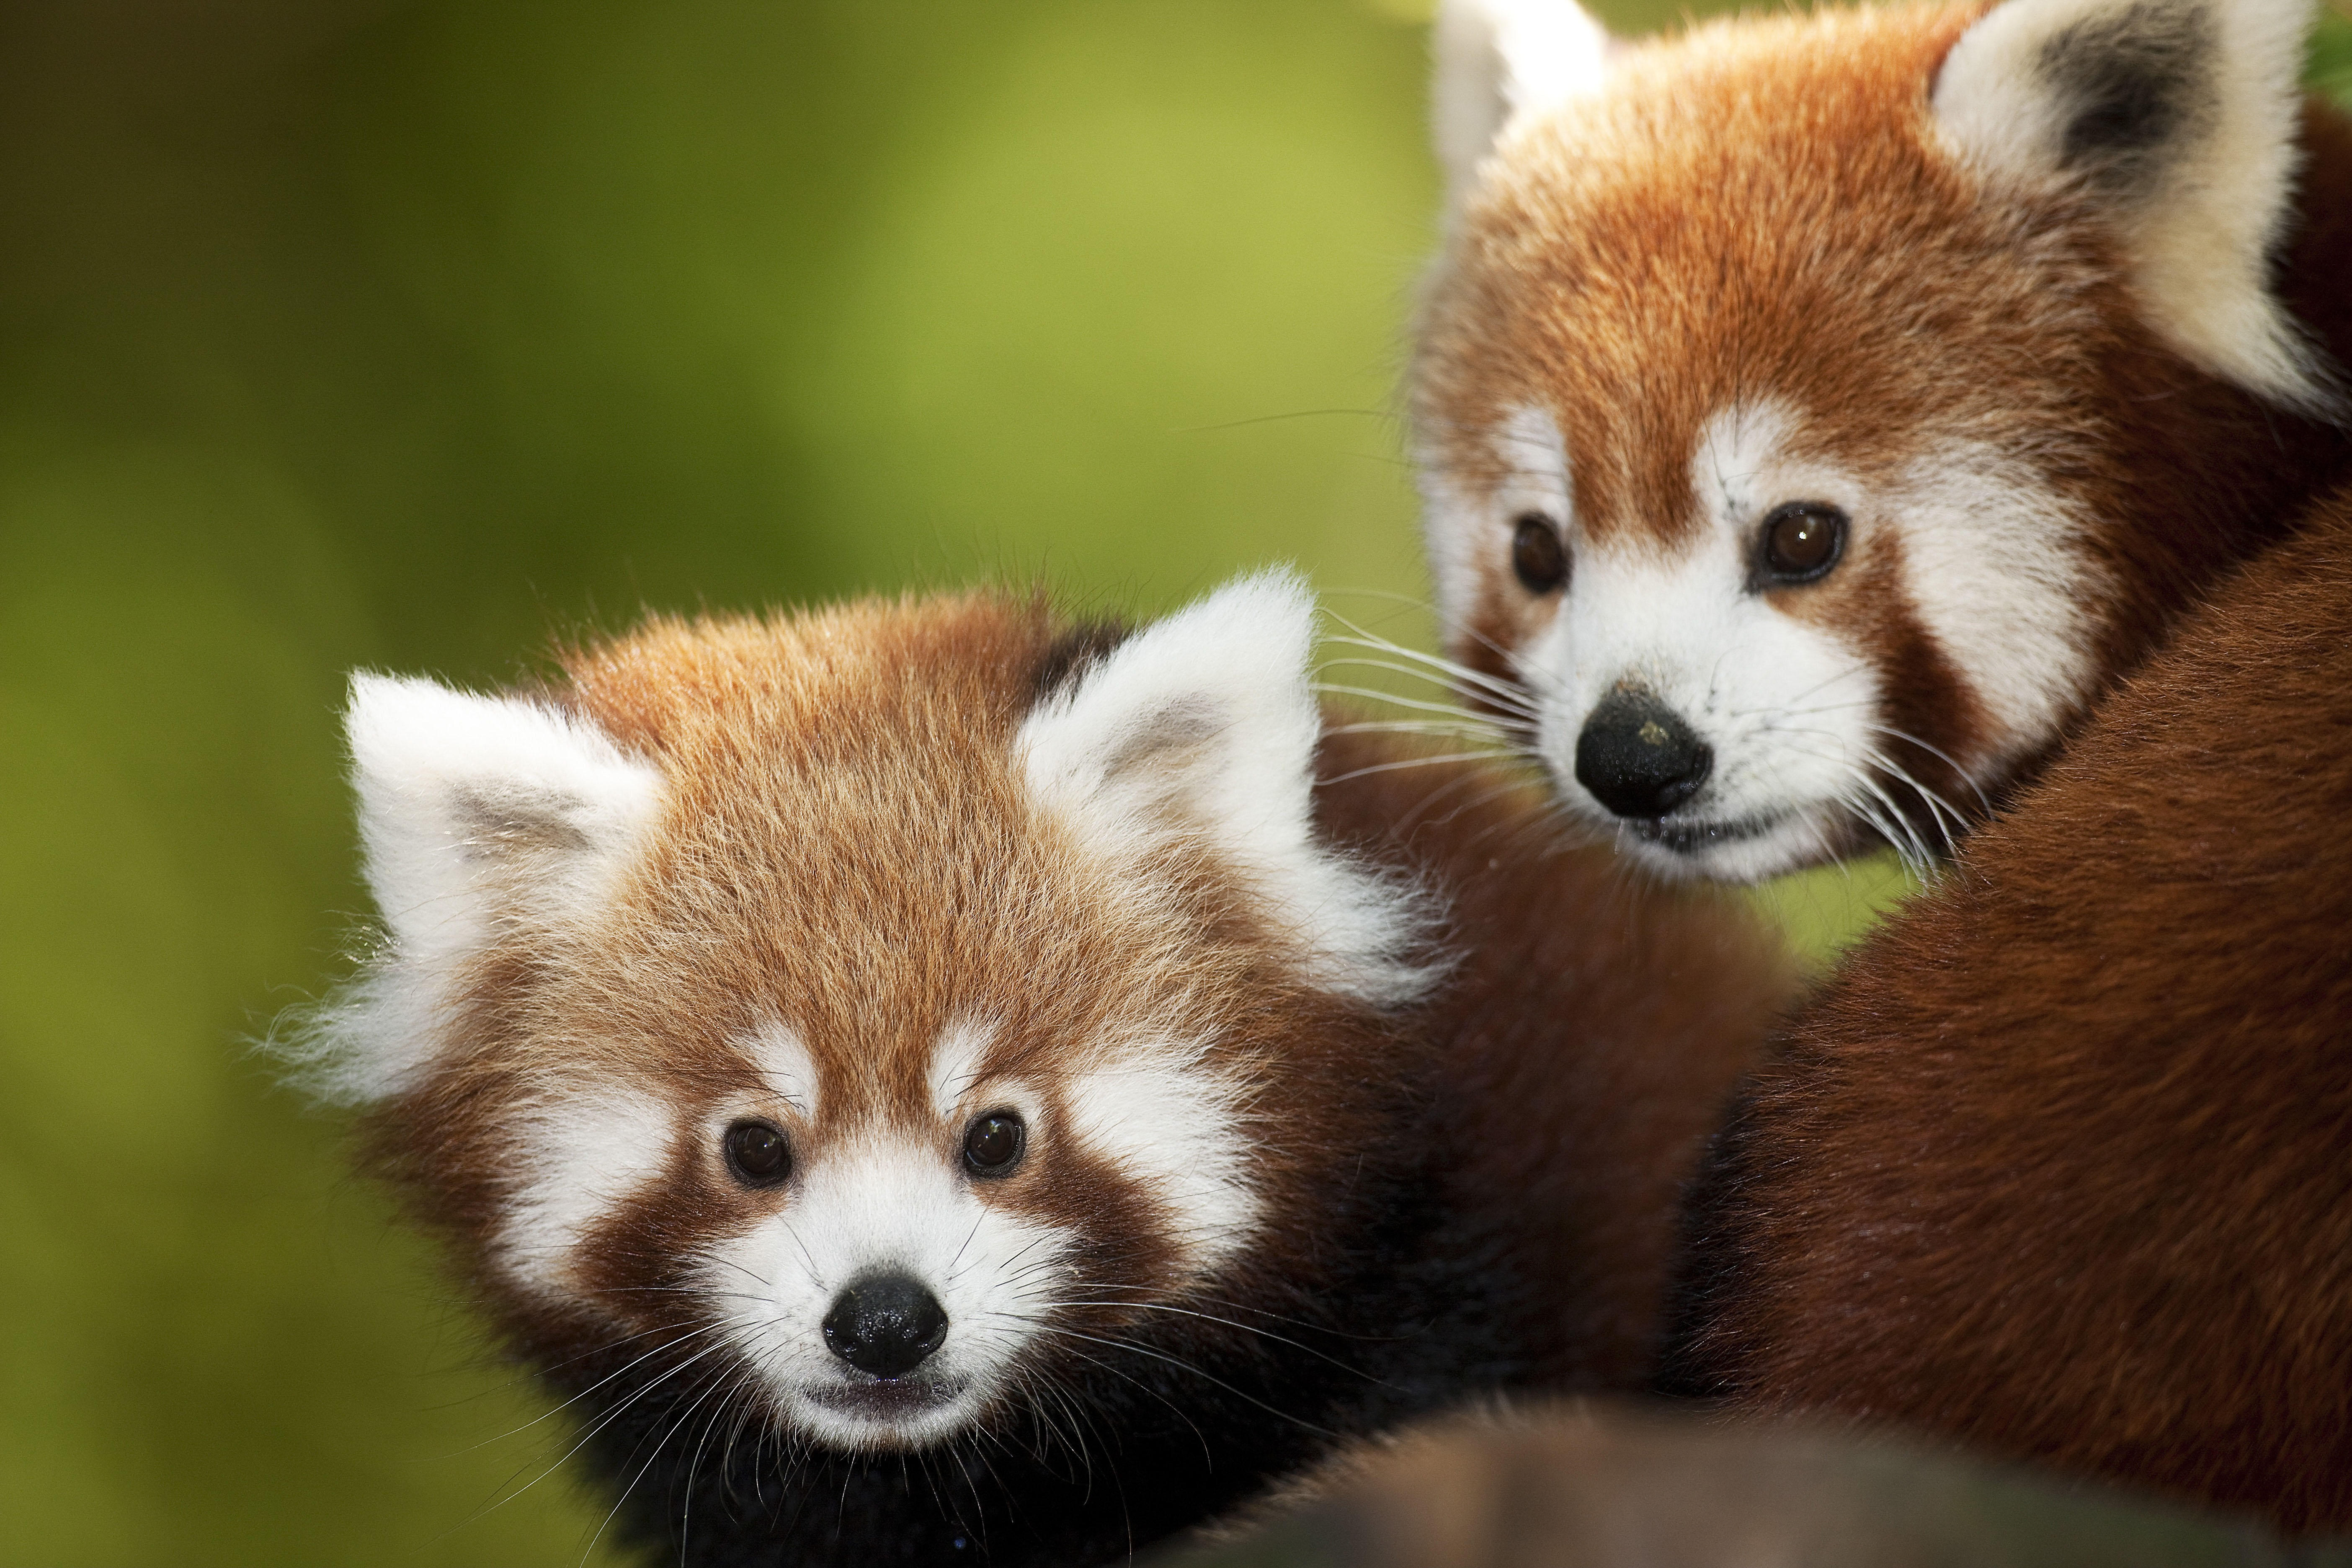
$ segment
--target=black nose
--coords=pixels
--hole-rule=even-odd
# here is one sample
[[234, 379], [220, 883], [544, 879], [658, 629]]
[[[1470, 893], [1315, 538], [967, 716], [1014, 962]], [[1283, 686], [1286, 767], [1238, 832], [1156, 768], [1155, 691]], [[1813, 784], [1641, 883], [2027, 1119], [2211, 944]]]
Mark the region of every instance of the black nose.
[[1577, 741], [1575, 778], [1612, 812], [1622, 817], [1658, 818], [1690, 798], [1706, 780], [1712, 768], [1712, 750], [1668, 707], [1647, 692], [1622, 689], [1604, 699], [1589, 716]]
[[878, 1377], [896, 1378], [914, 1369], [944, 1342], [950, 1321], [938, 1300], [921, 1283], [901, 1273], [866, 1275], [842, 1289], [821, 1324], [824, 1336], [833, 1352], [856, 1368]]

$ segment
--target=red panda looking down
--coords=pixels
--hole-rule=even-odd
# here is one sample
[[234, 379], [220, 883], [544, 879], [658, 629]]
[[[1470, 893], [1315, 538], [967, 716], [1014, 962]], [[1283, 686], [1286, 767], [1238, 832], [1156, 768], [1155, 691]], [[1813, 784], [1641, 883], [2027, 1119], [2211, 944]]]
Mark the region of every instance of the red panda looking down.
[[1489, 770], [1428, 759], [1371, 733], [1325, 731], [1309, 684], [1312, 604], [1293, 579], [1249, 578], [1131, 637], [1059, 623], [1040, 603], [986, 593], [754, 620], [665, 621], [570, 655], [547, 689], [484, 698], [412, 679], [357, 679], [348, 720], [370, 876], [390, 941], [316, 1034], [314, 1072], [366, 1110], [364, 1156], [441, 1235], [499, 1327], [576, 1407], [634, 1535], [694, 1563], [1094, 1563], [1190, 1525], [1353, 1433], [1485, 1387], [1637, 1387], [1654, 1359], [1679, 1186], [1788, 985], [1777, 946], [1733, 906], [1630, 886], [1606, 855], [1562, 848], [1539, 795]]
[[1493, 703], [1523, 726], [1564, 802], [1656, 871], [1749, 880], [1889, 840], [1924, 858], [2034, 771], [2206, 584], [2294, 527], [2300, 510], [2352, 466], [2340, 366], [2352, 345], [2352, 124], [2297, 91], [2308, 0], [2033, 0], [1819, 12], [1703, 24], [1675, 41], [1613, 45], [1570, 0], [1448, 0], [1439, 16], [1436, 134], [1449, 174], [1449, 237], [1423, 307], [1412, 391], [1437, 594], [1456, 657], [1507, 689]]

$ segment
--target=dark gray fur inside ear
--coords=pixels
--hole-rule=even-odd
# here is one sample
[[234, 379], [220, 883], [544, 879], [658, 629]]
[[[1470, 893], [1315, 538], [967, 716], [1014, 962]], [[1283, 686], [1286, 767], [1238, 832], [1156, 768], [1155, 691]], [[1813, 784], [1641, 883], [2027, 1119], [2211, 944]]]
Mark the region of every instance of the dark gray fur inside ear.
[[1032, 704], [1050, 700], [1061, 693], [1129, 638], [1129, 631], [1123, 622], [1107, 618], [1081, 622], [1062, 632], [1050, 646], [1031, 679]]
[[450, 791], [451, 815], [463, 832], [462, 845], [472, 858], [499, 859], [520, 853], [578, 854], [593, 847], [576, 819], [587, 802], [567, 792], [507, 789], [462, 784]]
[[2170, 153], [2205, 132], [2217, 119], [2218, 85], [2213, 76], [2219, 58], [2215, 17], [2204, 6], [2180, 0], [2150, 0], [2110, 16], [2087, 19], [2052, 37], [2041, 50], [2040, 69], [2070, 106], [2061, 153], [2063, 160], [2118, 196], [2147, 194], [2160, 181]]

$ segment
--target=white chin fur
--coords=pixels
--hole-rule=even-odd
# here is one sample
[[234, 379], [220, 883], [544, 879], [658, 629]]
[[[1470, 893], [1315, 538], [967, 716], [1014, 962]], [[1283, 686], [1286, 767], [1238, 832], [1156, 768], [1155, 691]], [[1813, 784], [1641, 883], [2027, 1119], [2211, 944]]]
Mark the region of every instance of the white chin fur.
[[1616, 842], [1619, 852], [1663, 879], [1755, 884], [1836, 856], [1844, 844], [1843, 808], [1832, 802], [1792, 810], [1759, 833], [1738, 832], [1687, 848], [1672, 848], [1644, 838], [1626, 824], [1616, 823]]

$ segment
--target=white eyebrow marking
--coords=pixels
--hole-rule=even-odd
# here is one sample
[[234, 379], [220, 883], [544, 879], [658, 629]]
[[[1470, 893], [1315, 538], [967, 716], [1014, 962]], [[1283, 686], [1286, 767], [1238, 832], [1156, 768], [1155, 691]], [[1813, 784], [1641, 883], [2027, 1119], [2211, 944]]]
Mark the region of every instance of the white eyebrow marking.
[[984, 1024], [961, 1019], [944, 1027], [933, 1047], [930, 1079], [934, 1108], [942, 1121], [952, 1120], [961, 1100], [980, 1077], [985, 1054], [994, 1037], [994, 1029]]
[[761, 1026], [742, 1046], [764, 1079], [769, 1089], [799, 1113], [813, 1120], [816, 1114], [819, 1082], [812, 1055], [798, 1031], [778, 1019]]

